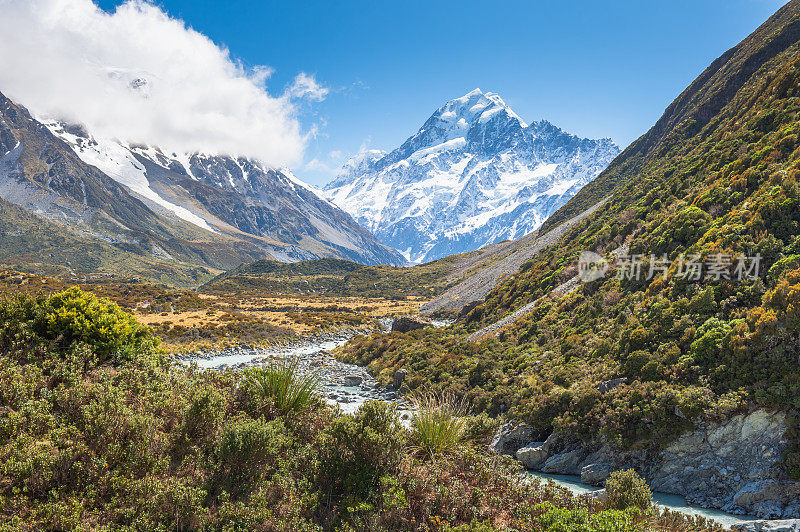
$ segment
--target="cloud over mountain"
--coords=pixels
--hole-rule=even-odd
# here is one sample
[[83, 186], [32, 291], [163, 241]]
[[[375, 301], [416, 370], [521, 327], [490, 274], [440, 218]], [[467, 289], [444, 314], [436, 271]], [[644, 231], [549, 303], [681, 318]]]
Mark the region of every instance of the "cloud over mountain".
[[159, 146], [172, 152], [198, 151], [252, 157], [274, 166], [295, 164], [301, 161], [306, 138], [297, 119], [295, 102], [299, 97], [319, 102], [328, 91], [307, 74], [299, 73], [294, 84], [281, 95], [271, 95], [265, 86], [272, 70], [264, 66], [246, 68], [232, 58], [228, 50], [150, 3], [140, 0], [130, 0], [109, 14], [89, 0], [0, 0], [0, 57], [4, 58], [0, 75], [0, 91], [28, 107], [37, 116], [84, 123], [93, 134]]

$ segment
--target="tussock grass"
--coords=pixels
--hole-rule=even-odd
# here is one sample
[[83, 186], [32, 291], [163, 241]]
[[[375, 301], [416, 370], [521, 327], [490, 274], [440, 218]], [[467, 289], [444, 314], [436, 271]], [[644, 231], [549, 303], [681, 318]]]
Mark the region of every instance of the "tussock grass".
[[467, 411], [467, 406], [465, 401], [457, 399], [454, 395], [446, 393], [423, 393], [411, 399], [415, 413], [411, 422], [411, 446], [421, 454], [429, 457], [455, 450], [459, 446], [464, 435], [467, 423], [466, 417]]
[[281, 413], [297, 412], [305, 410], [316, 402], [320, 381], [318, 373], [312, 372], [303, 374], [300, 370], [299, 361], [296, 357], [273, 358], [266, 366], [248, 369], [245, 375], [251, 389], [258, 399], [265, 402], [271, 402], [275, 409]]

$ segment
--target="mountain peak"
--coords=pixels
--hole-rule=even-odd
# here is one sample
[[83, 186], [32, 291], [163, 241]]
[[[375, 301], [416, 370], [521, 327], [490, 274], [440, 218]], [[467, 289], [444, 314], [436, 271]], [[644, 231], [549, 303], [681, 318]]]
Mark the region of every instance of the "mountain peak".
[[508, 118], [518, 121], [521, 127], [528, 127], [525, 123], [506, 103], [496, 92], [483, 92], [479, 87], [464, 95], [448, 102], [433, 114], [444, 120], [455, 119], [463, 119], [471, 125], [476, 117], [479, 124], [486, 122], [497, 113], [503, 111], [507, 114]]
[[474, 96], [476, 96], [483, 95], [483, 91], [479, 88], [474, 89], [463, 96], [457, 99], [458, 100], [466, 100]]
[[604, 141], [578, 138], [545, 121], [536, 122], [529, 126], [495, 93], [475, 89], [461, 97], [449, 101], [433, 113], [417, 132], [389, 154], [363, 152], [347, 163], [337, 178], [325, 187], [331, 199], [385, 243], [401, 251], [410, 262], [422, 262], [473, 249], [508, 238], [516, 238], [530, 232], [595, 176], [619, 153], [619, 147]]

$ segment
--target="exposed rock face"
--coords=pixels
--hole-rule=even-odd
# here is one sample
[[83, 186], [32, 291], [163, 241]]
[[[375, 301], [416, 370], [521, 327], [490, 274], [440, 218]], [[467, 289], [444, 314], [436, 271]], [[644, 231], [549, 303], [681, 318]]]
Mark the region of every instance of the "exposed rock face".
[[733, 514], [752, 514], [764, 519], [793, 518], [800, 517], [800, 482], [788, 477], [781, 468], [781, 455], [787, 444], [785, 437], [787, 427], [785, 414], [758, 410], [751, 413], [735, 416], [723, 423], [706, 423], [684, 434], [661, 451], [649, 450], [622, 452], [600, 442], [586, 443], [564, 435], [553, 434], [546, 441], [529, 443], [516, 451], [516, 457], [525, 467], [549, 473], [580, 475], [583, 482], [601, 486], [613, 470], [634, 468], [644, 476], [653, 490], [685, 496], [689, 503], [699, 506], [717, 508]]
[[430, 321], [415, 317], [403, 316], [405, 317], [396, 318], [392, 324], [392, 332], [408, 332], [430, 326], [432, 325]]
[[800, 532], [800, 519], [789, 519], [785, 520], [761, 520], [737, 524], [732, 525], [732, 530], [735, 530], [751, 532]]
[[490, 445], [491, 449], [500, 454], [509, 455], [513, 455], [523, 446], [535, 436], [535, 430], [530, 425], [522, 424], [506, 423], [499, 428], [493, 440]]

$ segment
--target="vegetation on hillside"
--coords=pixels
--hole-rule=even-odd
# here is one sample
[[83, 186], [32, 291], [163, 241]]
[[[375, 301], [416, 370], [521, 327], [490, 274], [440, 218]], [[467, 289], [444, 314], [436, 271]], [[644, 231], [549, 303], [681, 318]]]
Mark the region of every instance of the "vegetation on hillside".
[[[391, 405], [370, 401], [353, 415], [342, 415], [305, 391], [311, 383], [297, 382], [289, 367], [275, 367], [260, 373], [214, 372], [174, 366], [156, 350], [156, 338], [116, 305], [75, 288], [44, 297], [17, 296], [0, 302], [0, 486], [0, 529], [7, 530], [361, 530], [540, 530], [633, 531], [653, 528], [712, 530], [712, 524], [634, 508], [608, 509], [596, 502], [575, 498], [557, 486], [521, 482], [509, 462], [485, 452], [485, 419], [467, 423], [462, 444], [445, 447], [432, 457], [413, 454], [409, 435]], [[483, 440], [479, 449], [469, 445], [474, 439]]]
[[[389, 300], [380, 298], [304, 296], [295, 294], [267, 296], [257, 292], [217, 291], [213, 295], [200, 294], [193, 290], [150, 284], [138, 280], [116, 281], [99, 278], [90, 278], [79, 281], [78, 286], [99, 296], [108, 298], [133, 314], [140, 323], [150, 326], [162, 342], [162, 347], [171, 352], [214, 349], [240, 345], [271, 345], [289, 342], [331, 330], [351, 328], [367, 331], [376, 327], [376, 318], [416, 312], [419, 303], [415, 300]], [[0, 294], [26, 293], [31, 295], [55, 293], [72, 285], [64, 279], [0, 269]]]
[[279, 294], [296, 293], [326, 296], [349, 297], [353, 296], [395, 299], [415, 297], [428, 299], [444, 291], [455, 282], [447, 278], [452, 264], [458, 260], [456, 256], [413, 267], [367, 266], [344, 260], [334, 259], [318, 259], [288, 264], [269, 260], [262, 260], [243, 265], [219, 276], [202, 287], [201, 292], [211, 294], [234, 291], [257, 292], [264, 294]]
[[[800, 365], [796, 347], [800, 341], [800, 47], [800, 2], [790, 2], [748, 39], [718, 60], [671, 106], [656, 126], [629, 149], [553, 221], [614, 192], [607, 203], [493, 292], [459, 324], [446, 330], [425, 330], [357, 339], [340, 355], [346, 360], [369, 365], [385, 382], [400, 368], [408, 369], [407, 388], [431, 385], [467, 398], [475, 409], [522, 419], [538, 428], [543, 438], [556, 429], [594, 440], [598, 435], [625, 448], [666, 444], [701, 419], [717, 419], [756, 407], [785, 410], [790, 416], [790, 446], [783, 459], [786, 471], [800, 477]], [[604, 255], [627, 246], [630, 254], [643, 256], [645, 275], [651, 255], [673, 264], [665, 275], [627, 279], [620, 265], [561, 299], [549, 295], [553, 288], [576, 275], [578, 257], [585, 249]], [[467, 342], [466, 335], [543, 296], [536, 310], [481, 343]], [[699, 280], [683, 277], [677, 263], [694, 254], [705, 264], [727, 257], [732, 263], [723, 276], [705, 275]], [[735, 270], [738, 255], [760, 258], [758, 276], [739, 280]], [[628, 382], [605, 392], [600, 383], [619, 377]]]

